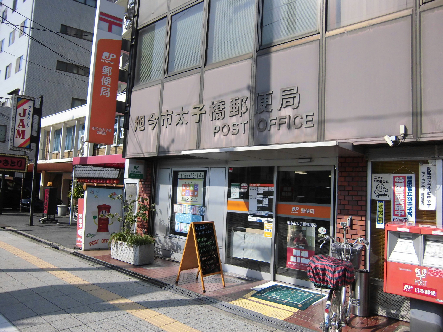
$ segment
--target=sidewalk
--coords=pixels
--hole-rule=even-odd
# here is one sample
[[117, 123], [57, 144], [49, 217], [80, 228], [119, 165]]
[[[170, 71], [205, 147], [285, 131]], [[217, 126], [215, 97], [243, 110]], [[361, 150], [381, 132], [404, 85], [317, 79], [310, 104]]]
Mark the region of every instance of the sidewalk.
[[[34, 216], [34, 226], [29, 226], [29, 213], [7, 212], [0, 216], [0, 228], [5, 228], [46, 244], [55, 248], [68, 251], [75, 255], [144, 280], [164, 289], [172, 289], [185, 295], [211, 304], [223, 310], [284, 330], [310, 330], [319, 331], [319, 327], [323, 314], [325, 301], [315, 304], [304, 310], [289, 312], [287, 307], [282, 308], [275, 304], [263, 303], [248, 300], [248, 295], [253, 289], [269, 282], [261, 280], [252, 280], [232, 275], [225, 274], [225, 287], [223, 287], [220, 275], [209, 276], [204, 278], [206, 293], [202, 292], [200, 279], [196, 279], [196, 270], [189, 270], [181, 272], [178, 286], [175, 283], [180, 263], [156, 258], [153, 265], [137, 267], [110, 258], [110, 250], [86, 251], [75, 249], [75, 243], [76, 223], [69, 224], [69, 217], [57, 217], [57, 222], [41, 224], [39, 221], [40, 215]], [[409, 323], [381, 316], [374, 316], [370, 317], [351, 317], [350, 327], [345, 327], [342, 331], [363, 331], [404, 332], [409, 331]]]

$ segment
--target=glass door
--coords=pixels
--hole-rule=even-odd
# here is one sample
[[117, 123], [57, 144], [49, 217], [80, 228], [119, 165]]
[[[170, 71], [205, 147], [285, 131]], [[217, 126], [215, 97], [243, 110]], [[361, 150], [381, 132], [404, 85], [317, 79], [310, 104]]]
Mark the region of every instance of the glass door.
[[333, 195], [334, 173], [332, 167], [303, 169], [286, 167], [278, 168], [276, 192], [276, 216], [275, 221], [276, 225], [275, 280], [302, 285], [308, 285], [307, 264], [311, 256], [321, 253], [328, 253], [330, 245], [326, 244], [320, 249], [319, 245], [319, 232], [324, 231], [329, 235], [333, 230], [332, 224], [333, 208]]

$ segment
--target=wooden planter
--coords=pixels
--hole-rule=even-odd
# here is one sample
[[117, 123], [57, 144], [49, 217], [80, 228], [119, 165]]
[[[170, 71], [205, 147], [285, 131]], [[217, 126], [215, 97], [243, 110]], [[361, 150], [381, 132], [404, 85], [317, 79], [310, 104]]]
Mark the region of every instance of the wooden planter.
[[111, 242], [111, 258], [125, 262], [134, 265], [145, 265], [152, 264], [154, 260], [154, 244], [149, 244], [138, 246], [129, 246], [126, 242], [116, 241]]

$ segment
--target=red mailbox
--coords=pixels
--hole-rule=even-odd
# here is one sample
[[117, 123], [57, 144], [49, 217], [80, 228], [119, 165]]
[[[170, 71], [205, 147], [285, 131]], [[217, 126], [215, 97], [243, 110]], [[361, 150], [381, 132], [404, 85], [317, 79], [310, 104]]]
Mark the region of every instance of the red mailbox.
[[425, 225], [421, 226], [408, 226], [405, 224], [400, 224], [388, 223], [385, 228], [385, 250], [384, 291], [390, 293], [441, 304], [443, 303], [443, 229]]

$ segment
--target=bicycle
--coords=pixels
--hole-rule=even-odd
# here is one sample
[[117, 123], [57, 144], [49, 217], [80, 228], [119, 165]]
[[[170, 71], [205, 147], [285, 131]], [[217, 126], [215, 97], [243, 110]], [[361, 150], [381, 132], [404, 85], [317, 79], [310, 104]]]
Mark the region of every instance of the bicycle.
[[341, 331], [343, 327], [347, 325], [349, 321], [352, 306], [359, 306], [359, 300], [355, 298], [355, 275], [354, 271], [358, 269], [360, 265], [362, 250], [365, 245], [367, 249], [369, 244], [364, 238], [357, 238], [353, 243], [346, 241], [346, 225], [344, 225], [345, 230], [344, 235], [344, 242], [339, 242], [327, 235], [322, 239], [321, 248], [328, 239], [331, 244], [331, 256], [320, 255], [316, 255], [312, 257], [308, 265], [308, 276], [315, 286], [324, 289], [330, 289], [326, 303], [324, 314], [324, 319], [320, 327], [323, 332], [334, 331]]

